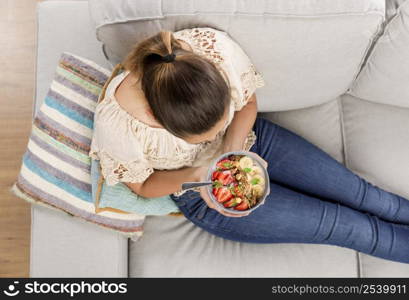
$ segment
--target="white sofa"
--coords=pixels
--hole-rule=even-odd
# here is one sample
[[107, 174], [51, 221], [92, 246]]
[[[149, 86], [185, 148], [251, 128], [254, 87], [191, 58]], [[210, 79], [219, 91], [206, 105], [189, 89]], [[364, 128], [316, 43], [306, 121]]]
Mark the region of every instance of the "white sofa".
[[[381, 187], [409, 198], [409, 27], [402, 31], [400, 27], [409, 24], [408, 1], [389, 1], [385, 4], [383, 0], [333, 0], [338, 3], [359, 9], [366, 8], [362, 13], [355, 12], [354, 17], [328, 28], [335, 35], [332, 40], [324, 39], [313, 48], [313, 44], [292, 42], [296, 47], [308, 45], [308, 49], [297, 47], [296, 51], [310, 51], [310, 56], [299, 57], [289, 50], [279, 54], [299, 65], [298, 69], [285, 69], [286, 63], [272, 59], [266, 62], [257, 51], [263, 51], [263, 45], [244, 47], [269, 82], [257, 95], [260, 105], [260, 114], [308, 139], [361, 176]], [[374, 257], [346, 248], [328, 245], [296, 244], [244, 244], [221, 239], [198, 228], [183, 217], [165, 216], [150, 216], [146, 218], [144, 234], [138, 242], [132, 242], [122, 236], [61, 212], [34, 205], [32, 211], [30, 277], [405, 277], [409, 276], [409, 264], [398, 263]], [[90, 59], [107, 68], [113, 68], [101, 50], [101, 42], [96, 39], [95, 20], [91, 20], [88, 1], [53, 1], [39, 2], [38, 7], [36, 92], [33, 113], [41, 105], [53, 76], [58, 59], [64, 50]], [[284, 24], [280, 31], [265, 38], [292, 40], [290, 24]], [[331, 1], [319, 0], [323, 7], [309, 7], [312, 13], [332, 5]], [[269, 2], [278, 5], [270, 9], [293, 9], [284, 5], [285, 1], [274, 0]], [[305, 59], [315, 57], [316, 50], [323, 60], [318, 64]], [[306, 67], [317, 71], [314, 76], [305, 76]], [[360, 32], [337, 30], [341, 26], [355, 28]], [[339, 43], [343, 46], [335, 50], [331, 48], [331, 43]], [[241, 33], [232, 26], [231, 31], [239, 38]], [[295, 98], [291, 89], [301, 95]], [[336, 41], [346, 37], [348, 42]], [[209, 1], [209, 6], [216, 5], [214, 1]], [[343, 60], [335, 60], [338, 54]], [[399, 12], [405, 6], [405, 13]], [[273, 48], [279, 51], [287, 48]], [[309, 0], [299, 0], [305, 4]], [[327, 70], [336, 66], [337, 70]]]

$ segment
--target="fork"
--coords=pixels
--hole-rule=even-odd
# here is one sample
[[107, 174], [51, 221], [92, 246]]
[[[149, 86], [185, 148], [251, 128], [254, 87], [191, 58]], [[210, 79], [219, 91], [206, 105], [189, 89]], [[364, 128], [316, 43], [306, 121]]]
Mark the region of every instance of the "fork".
[[211, 185], [212, 183], [212, 181], [204, 181], [202, 182], [186, 182], [182, 184], [182, 190], [183, 190], [196, 187]]

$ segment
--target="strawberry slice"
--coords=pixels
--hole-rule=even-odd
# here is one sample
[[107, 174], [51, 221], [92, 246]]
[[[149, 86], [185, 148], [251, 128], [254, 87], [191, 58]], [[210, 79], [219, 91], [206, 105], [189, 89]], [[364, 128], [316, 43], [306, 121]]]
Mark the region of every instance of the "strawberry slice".
[[214, 181], [220, 176], [221, 172], [219, 171], [214, 171], [212, 174], [212, 181]]
[[219, 172], [217, 179], [224, 185], [227, 185], [233, 182], [234, 181], [234, 177], [233, 176], [229, 170], [224, 170], [226, 171]]
[[241, 210], [239, 211], [247, 210], [249, 208], [248, 203], [246, 200], [244, 201], [243, 201], [238, 205], [233, 208], [236, 210]]
[[233, 167], [233, 162], [231, 160], [227, 159], [223, 159], [219, 161], [216, 165], [216, 167], [220, 168], [224, 170], [225, 170], [229, 169]]
[[213, 195], [216, 196], [217, 196], [219, 188], [213, 188], [212, 191]]
[[215, 195], [218, 202], [222, 203], [231, 199], [233, 196], [229, 189], [226, 187], [222, 187], [217, 190], [217, 194]]

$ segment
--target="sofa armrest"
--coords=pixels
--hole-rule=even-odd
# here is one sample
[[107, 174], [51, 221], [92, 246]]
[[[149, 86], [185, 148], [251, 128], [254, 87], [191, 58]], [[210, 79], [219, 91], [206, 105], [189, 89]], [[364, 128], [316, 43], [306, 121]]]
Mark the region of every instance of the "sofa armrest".
[[[117, 233], [108, 230], [63, 212], [36, 205], [32, 205], [31, 214], [30, 277], [128, 277], [128, 239]], [[38, 3], [37, 10], [36, 89], [33, 110], [33, 117], [41, 104], [51, 83], [61, 52], [68, 51], [90, 59], [110, 70], [110, 66], [106, 61], [101, 50], [101, 44], [96, 40], [94, 28], [89, 18], [88, 1], [46, 1]]]

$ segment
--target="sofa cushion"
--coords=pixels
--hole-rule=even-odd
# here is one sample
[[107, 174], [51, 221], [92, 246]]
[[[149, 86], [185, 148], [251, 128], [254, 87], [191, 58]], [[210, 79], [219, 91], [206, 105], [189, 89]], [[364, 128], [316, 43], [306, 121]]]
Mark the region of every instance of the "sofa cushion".
[[398, 11], [399, 6], [408, 0], [387, 0], [385, 1], [385, 5], [386, 21], [388, 22], [395, 16]]
[[[342, 102], [343, 127], [345, 140], [345, 163], [353, 172], [384, 189], [398, 194], [409, 199], [409, 158], [408, 154], [409, 144], [409, 109], [366, 101], [350, 95], [343, 95]], [[359, 253], [360, 261], [360, 277], [407, 277], [409, 273], [409, 264], [395, 262], [371, 256], [363, 253]]]
[[340, 116], [340, 96], [338, 98], [323, 104], [301, 109], [276, 112], [260, 112], [259, 115], [270, 120], [275, 123], [288, 129], [296, 133], [322, 149], [334, 158], [341, 163], [344, 163], [343, 158], [343, 147], [341, 131]]
[[380, 29], [385, 16], [385, 5], [383, 0], [298, 0], [256, 1], [210, 1], [206, 0], [192, 1], [153, 0], [149, 1], [114, 0], [89, 0], [90, 10], [97, 32], [97, 38], [102, 42], [108, 59], [114, 64], [121, 61], [135, 43], [162, 30], [178, 31], [185, 28], [200, 27], [211, 27], [227, 32], [243, 49], [249, 56], [265, 79], [267, 85], [258, 93], [259, 111], [277, 111], [308, 107], [329, 101], [344, 93], [357, 75], [372, 40]]
[[139, 237], [142, 233], [143, 216], [135, 213], [127, 214], [111, 211], [105, 211], [97, 213], [92, 195], [91, 174], [91, 160], [88, 154], [90, 149], [93, 127], [93, 118], [97, 100], [103, 86], [109, 77], [110, 72], [91, 61], [64, 51], [61, 56], [55, 72], [53, 80], [45, 99], [35, 117], [27, 149], [24, 155], [20, 172], [16, 182], [12, 187], [12, 191], [21, 198], [29, 202], [64, 211], [72, 215], [118, 232], [130, 237]]
[[331, 245], [282, 243], [264, 244], [241, 243], [224, 239], [209, 233], [196, 226], [184, 217], [164, 216], [147, 216], [145, 222], [145, 234], [136, 242], [130, 242], [129, 265], [129, 277], [136, 277], [357, 277], [357, 261], [356, 251], [346, 248]]
[[373, 256], [360, 253], [359, 262], [360, 260], [360, 273], [362, 278], [371, 277], [378, 277], [383, 278], [392, 277], [409, 278], [409, 264], [406, 264], [393, 261], [387, 260]]
[[342, 108], [345, 151], [345, 164], [358, 174], [378, 184], [383, 188], [399, 194], [406, 198], [409, 198], [409, 159], [408, 153], [409, 145], [409, 109], [389, 105], [374, 103], [360, 99], [350, 95], [344, 95], [342, 98]]
[[[102, 45], [95, 37], [95, 32], [93, 29], [93, 24], [89, 17], [88, 6], [88, 1], [62, 1], [56, 0], [54, 1], [46, 1], [38, 3], [38, 24], [36, 56], [36, 78], [35, 101], [33, 101], [33, 117], [41, 105], [48, 91], [50, 83], [53, 79], [55, 68], [61, 56], [64, 51], [76, 54], [80, 56], [89, 58], [100, 66], [110, 70], [110, 65], [105, 58], [101, 50]], [[72, 21], [75, 17], [75, 22]]]
[[405, 1], [398, 6], [397, 11], [385, 28], [385, 31], [376, 43], [363, 69], [356, 80], [352, 85], [349, 93], [360, 98], [376, 102], [405, 107], [409, 108], [409, 1]]
[[[49, 277], [68, 277], [73, 278], [80, 277], [84, 278], [89, 277], [128, 277], [128, 239], [124, 238], [121, 234], [107, 230], [101, 226], [96, 226], [92, 223], [80, 218], [75, 218], [59, 210], [51, 210], [47, 207], [35, 205], [32, 210], [31, 221], [30, 266], [30, 277], [40, 277], [44, 278]], [[110, 263], [105, 263], [108, 259]]]

